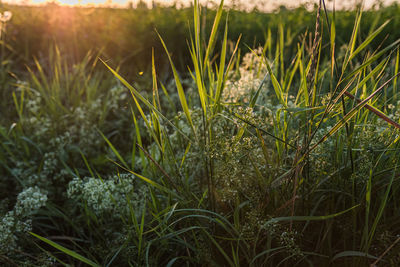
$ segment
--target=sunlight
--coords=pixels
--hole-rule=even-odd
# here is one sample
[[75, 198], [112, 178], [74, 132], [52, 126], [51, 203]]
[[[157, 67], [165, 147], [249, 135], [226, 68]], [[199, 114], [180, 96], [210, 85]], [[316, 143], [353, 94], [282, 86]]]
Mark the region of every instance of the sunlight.
[[[55, 2], [61, 5], [93, 5], [104, 4], [112, 1], [106, 0], [56, 0], [53, 2]], [[36, 4], [42, 4], [51, 1], [45, 0], [32, 0], [31, 2], [35, 3]], [[117, 0], [116, 2], [118, 2]]]
[[[152, 2], [166, 4], [181, 3], [179, 4], [187, 5], [193, 1], [193, 0], [0, 0], [0, 2], [20, 4], [44, 4], [54, 2], [60, 5], [69, 6], [87, 6], [85, 5], [94, 6], [102, 6], [100, 5], [113, 6], [126, 7], [128, 3], [132, 3], [135, 5], [140, 1], [142, 1], [151, 6]], [[285, 5], [289, 8], [294, 8], [300, 5], [305, 4], [312, 8], [314, 3], [318, 3], [318, 0], [261, 0], [257, 1], [241, 0], [224, 0], [227, 5], [234, 3], [237, 7], [239, 6], [244, 9], [249, 8], [250, 10], [254, 7], [258, 7], [259, 10], [272, 11], [281, 5]], [[385, 5], [389, 5], [393, 3], [399, 3], [400, 0], [351, 0], [347, 1], [334, 1], [336, 9], [348, 9], [354, 7], [356, 2], [364, 1], [364, 7], [367, 9], [372, 7], [377, 3], [381, 3]], [[199, 0], [202, 4], [211, 3], [219, 3], [221, 0]], [[331, 0], [327, 0], [327, 7], [332, 6], [333, 2]]]

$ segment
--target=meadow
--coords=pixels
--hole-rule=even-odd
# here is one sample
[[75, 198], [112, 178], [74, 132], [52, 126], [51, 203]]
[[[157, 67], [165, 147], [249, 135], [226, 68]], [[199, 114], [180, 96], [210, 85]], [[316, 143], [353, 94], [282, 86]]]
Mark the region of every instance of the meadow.
[[0, 5], [0, 265], [8, 266], [400, 266], [400, 170], [400, 106], [399, 83], [400, 6], [396, 5], [363, 11], [361, 5], [350, 11], [326, 9], [324, 0], [310, 12], [304, 6], [291, 10], [282, 7], [270, 14], [232, 10], [222, 4], [207, 9], [195, 1], [190, 8], [159, 6], [151, 8], [143, 6], [127, 9], [62, 7], [52, 4], [40, 7]]

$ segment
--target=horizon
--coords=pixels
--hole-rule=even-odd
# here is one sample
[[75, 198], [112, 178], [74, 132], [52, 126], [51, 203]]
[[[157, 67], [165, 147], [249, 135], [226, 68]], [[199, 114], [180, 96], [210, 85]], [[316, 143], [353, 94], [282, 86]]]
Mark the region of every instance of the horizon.
[[[52, 2], [64, 6], [102, 7], [118, 7], [123, 8], [129, 5], [136, 7], [139, 2], [143, 2], [147, 4], [147, 6], [151, 7], [153, 3], [164, 5], [166, 6], [175, 4], [179, 7], [187, 6], [194, 1], [186, 0], [107, 0], [2, 0], [0, 3], [30, 5], [45, 5]], [[228, 6], [234, 5], [237, 9], [252, 10], [256, 8], [263, 11], [271, 11], [276, 10], [280, 6], [284, 6], [288, 8], [295, 8], [302, 5], [311, 8], [320, 1], [317, 0], [265, 0], [257, 1], [253, 0], [249, 1], [243, 0], [229, 0], [224, 2]], [[351, 9], [361, 2], [360, 0], [340, 1], [328, 0], [326, 3], [328, 9], [333, 9], [333, 5], [337, 9]], [[380, 3], [384, 5], [390, 5], [394, 3], [400, 3], [400, 0], [385, 0], [381, 1], [377, 0], [364, 0], [364, 8], [368, 9], [372, 8]], [[204, 5], [211, 5], [219, 3], [221, 1], [205, 0], [199, 0]]]

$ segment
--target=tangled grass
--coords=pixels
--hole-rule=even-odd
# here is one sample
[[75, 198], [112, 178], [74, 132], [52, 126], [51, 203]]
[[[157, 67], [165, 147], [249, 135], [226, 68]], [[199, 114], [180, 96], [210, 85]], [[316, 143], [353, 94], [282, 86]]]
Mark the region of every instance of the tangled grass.
[[[387, 23], [370, 28], [367, 37], [360, 34], [362, 12], [358, 13], [349, 43], [336, 48], [335, 13], [328, 13], [320, 5], [312, 44], [302, 35], [293, 54], [285, 51], [294, 38], [281, 27], [275, 48], [269, 38], [265, 45], [240, 56], [237, 43], [228, 47], [228, 19], [226, 23], [221, 43], [217, 42], [223, 12], [223, 1], [217, 10], [211, 32], [205, 37], [201, 30], [199, 2], [194, 1], [193, 37], [188, 43], [192, 63], [187, 74], [178, 72], [160, 33], [159, 37], [170, 62], [173, 80], [163, 80], [156, 72], [154, 56], [152, 62], [152, 91], [139, 90], [137, 84], [130, 84], [115, 70], [103, 62], [117, 80], [94, 70], [98, 59], [88, 57], [81, 63], [69, 68], [55, 48], [51, 71], [47, 73], [38, 62], [26, 81], [17, 84], [12, 96], [18, 120], [13, 124], [0, 127], [1, 148], [0, 153], [2, 198], [0, 204], [0, 261], [10, 265], [63, 265], [83, 262], [92, 266], [192, 265], [243, 266], [331, 265], [358, 266], [379, 264], [394, 266], [399, 265], [399, 206], [399, 116], [398, 108], [399, 40], [372, 51], [369, 45], [380, 36]], [[324, 43], [322, 28], [329, 33], [329, 43]], [[222, 45], [218, 53], [213, 53], [216, 45]]]

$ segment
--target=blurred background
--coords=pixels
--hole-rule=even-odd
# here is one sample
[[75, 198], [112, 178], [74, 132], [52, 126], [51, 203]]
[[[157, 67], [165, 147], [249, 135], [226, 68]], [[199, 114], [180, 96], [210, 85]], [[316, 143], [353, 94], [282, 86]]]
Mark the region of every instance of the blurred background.
[[[65, 58], [72, 62], [80, 62], [89, 52], [96, 54], [103, 59], [111, 61], [114, 66], [120, 66], [122, 73], [129, 75], [130, 79], [142, 79], [136, 73], [149, 73], [151, 58], [151, 49], [155, 48], [156, 62], [157, 66], [162, 69], [166, 62], [166, 58], [155, 30], [159, 32], [164, 39], [179, 69], [186, 71], [190, 60], [187, 51], [187, 40], [189, 36], [193, 14], [188, 1], [169, 1], [165, 0], [151, 1], [97, 0], [9, 0], [0, 2], [0, 12], [11, 11], [13, 15], [12, 19], [4, 24], [2, 39], [8, 45], [2, 52], [12, 66], [10, 70], [16, 75], [24, 73], [33, 62], [33, 58], [38, 58], [45, 66], [50, 54], [50, 50], [57, 46]], [[264, 45], [269, 33], [273, 43], [278, 31], [279, 25], [283, 25], [287, 36], [286, 53], [296, 50], [296, 34], [314, 30], [316, 1], [254, 1], [232, 0], [226, 2], [226, 8], [233, 8], [229, 13], [229, 40], [233, 43], [241, 36], [240, 49], [248, 51], [248, 47]], [[366, 36], [371, 26], [378, 25], [392, 17], [391, 23], [385, 28], [383, 36], [388, 35], [384, 42], [391, 42], [400, 37], [399, 27], [400, 23], [400, 9], [398, 1], [366, 1], [361, 36]], [[328, 11], [335, 5], [338, 9], [336, 22], [338, 43], [347, 42], [350, 37], [356, 12], [353, 10], [360, 5], [360, 1], [326, 1]], [[202, 29], [204, 33], [209, 32], [215, 12], [213, 7], [217, 5], [214, 1], [201, 1], [203, 5], [202, 18], [206, 26]], [[352, 6], [351, 10], [343, 9], [343, 6]], [[376, 48], [380, 43], [379, 39], [373, 44]], [[374, 14], [368, 7], [379, 11]], [[325, 33], [324, 38], [329, 38]]]

